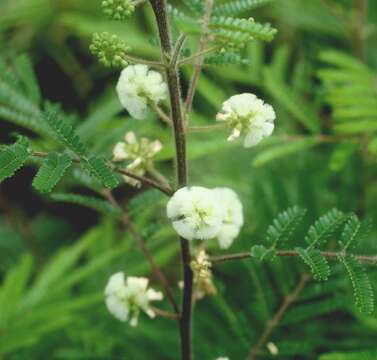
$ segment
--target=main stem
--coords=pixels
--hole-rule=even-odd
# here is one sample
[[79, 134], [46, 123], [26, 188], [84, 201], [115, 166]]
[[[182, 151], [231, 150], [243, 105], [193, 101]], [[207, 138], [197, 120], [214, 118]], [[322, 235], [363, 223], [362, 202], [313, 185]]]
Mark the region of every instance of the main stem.
[[[187, 185], [187, 174], [186, 143], [183, 118], [181, 106], [181, 94], [178, 69], [177, 64], [179, 60], [179, 56], [173, 56], [173, 50], [165, 0], [150, 0], [155, 15], [158, 28], [162, 51], [163, 62], [167, 65], [166, 70], [166, 77], [170, 95], [171, 113], [174, 134], [176, 153], [176, 174], [178, 187], [183, 187]], [[180, 323], [181, 351], [181, 359], [188, 360], [192, 359], [191, 340], [192, 295], [193, 281], [193, 274], [190, 266], [191, 256], [189, 243], [186, 239], [180, 238], [184, 285]], [[170, 61], [175, 58], [177, 61]]]

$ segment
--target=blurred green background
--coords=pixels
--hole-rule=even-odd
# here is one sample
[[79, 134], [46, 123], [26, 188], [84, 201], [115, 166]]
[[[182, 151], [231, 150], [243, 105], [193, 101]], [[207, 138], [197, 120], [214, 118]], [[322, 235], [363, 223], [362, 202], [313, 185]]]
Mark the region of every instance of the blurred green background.
[[[245, 225], [240, 236], [228, 252], [248, 251], [252, 245], [263, 242], [267, 227], [279, 212], [294, 204], [308, 208], [307, 225], [334, 206], [345, 212], [352, 211], [377, 223], [377, 133], [377, 2], [362, 0], [277, 0], [257, 10], [241, 15], [269, 22], [280, 31], [271, 43], [254, 42], [242, 50], [242, 56], [250, 61], [250, 65], [205, 66], [194, 103], [193, 125], [211, 124], [223, 101], [236, 93], [253, 92], [274, 106], [277, 116], [275, 134], [256, 148], [244, 149], [240, 143], [227, 143], [227, 131], [188, 135], [190, 183], [208, 186], [230, 186], [240, 194], [245, 208]], [[111, 216], [76, 205], [55, 202], [33, 190], [31, 184], [37, 165], [31, 162], [12, 178], [0, 184], [0, 359], [178, 359], [178, 330], [174, 321], [158, 318], [152, 321], [143, 315], [137, 328], [119, 322], [108, 313], [104, 305], [103, 290], [109, 275], [122, 270], [128, 275], [150, 276], [149, 268], [129, 233]], [[114, 89], [119, 72], [102, 68], [88, 50], [92, 32], [107, 31], [119, 35], [133, 48], [132, 55], [149, 59], [158, 59], [153, 14], [145, 4], [124, 24], [107, 21], [100, 12], [100, 1], [72, 0], [0, 0], [0, 143], [11, 143], [15, 133], [27, 134], [38, 149], [58, 148], [38, 126], [38, 110], [46, 100], [61, 104], [66, 120], [72, 123], [94, 153], [110, 155], [113, 146], [129, 130], [162, 141], [164, 149], [158, 157], [158, 169], [171, 179], [173, 149], [170, 131], [152, 117], [141, 123], [130, 119], [118, 102]], [[205, 298], [196, 304], [194, 322], [194, 348], [197, 359], [213, 359], [222, 355], [234, 360], [244, 359], [287, 294], [293, 289], [305, 267], [296, 259], [278, 259], [274, 263], [261, 265], [250, 260], [216, 266], [213, 271], [219, 295]], [[354, 308], [350, 286], [340, 267], [334, 266], [331, 279], [325, 284], [310, 282], [269, 339], [279, 348], [278, 359], [377, 359], [377, 317], [360, 315]], [[179, 294], [179, 244], [165, 217], [166, 198], [151, 190], [139, 190], [123, 185], [114, 192], [120, 202], [129, 208], [130, 215]], [[91, 195], [98, 191], [79, 170], [72, 170], [56, 190]], [[370, 236], [358, 249], [359, 253], [377, 254], [377, 231], [373, 225]], [[192, 68], [184, 66], [181, 85], [185, 91]], [[276, 358], [263, 346], [260, 359]], [[174, 1], [175, 6], [188, 13], [183, 1]], [[192, 48], [197, 39], [191, 38], [186, 45]], [[369, 273], [375, 284], [377, 271]], [[213, 245], [210, 254], [221, 254]], [[304, 232], [296, 237], [299, 244]]]

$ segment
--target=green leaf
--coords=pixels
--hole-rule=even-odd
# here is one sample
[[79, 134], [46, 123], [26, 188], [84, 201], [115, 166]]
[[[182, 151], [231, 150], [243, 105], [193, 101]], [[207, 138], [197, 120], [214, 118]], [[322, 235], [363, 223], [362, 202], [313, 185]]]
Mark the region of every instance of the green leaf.
[[330, 273], [330, 268], [328, 264], [327, 259], [323, 256], [322, 256], [320, 251], [316, 249], [311, 249], [295, 248], [298, 252], [299, 256], [304, 262], [304, 263], [310, 267], [314, 279], [319, 281], [324, 280], [328, 280]]
[[63, 176], [66, 171], [70, 166], [72, 162], [71, 158], [66, 154], [59, 155], [55, 152], [51, 152], [44, 161], [33, 181], [33, 186], [39, 191], [45, 193], [51, 192], [52, 190]]
[[74, 130], [71, 124], [66, 123], [66, 121], [60, 117], [58, 111], [55, 109], [49, 109], [45, 111], [43, 116], [45, 120], [57, 136], [61, 143], [81, 158], [85, 155], [86, 151], [86, 146], [81, 142], [80, 138], [76, 135]]
[[349, 276], [353, 288], [355, 300], [356, 305], [361, 312], [367, 314], [372, 314], [374, 310], [374, 295], [372, 286], [364, 267], [362, 265], [353, 255], [344, 256], [344, 255], [337, 256], [344, 266]]
[[348, 218], [343, 230], [339, 243], [342, 247], [342, 251], [346, 252], [347, 250], [356, 246], [356, 242], [362, 242], [368, 234], [370, 230], [370, 222], [366, 220], [361, 222], [355, 214], [351, 214]]
[[95, 156], [87, 160], [82, 162], [83, 167], [89, 171], [91, 175], [92, 175], [102, 184], [106, 187], [112, 189], [119, 185], [119, 181], [117, 177], [107, 165], [104, 159], [100, 157]]
[[58, 201], [63, 202], [71, 203], [84, 206], [92, 209], [104, 214], [114, 216], [118, 216], [121, 214], [121, 210], [113, 206], [108, 202], [104, 200], [94, 197], [69, 193], [54, 193], [50, 195], [51, 199]]
[[331, 170], [336, 172], [341, 170], [346, 166], [350, 159], [350, 158], [354, 153], [357, 150], [358, 144], [351, 142], [344, 142], [334, 147], [333, 153], [332, 153], [329, 166]]
[[16, 171], [20, 169], [23, 165], [29, 156], [30, 155], [28, 150], [29, 142], [26, 137], [20, 137], [16, 143], [12, 145], [8, 146], [0, 152], [0, 183], [5, 179], [14, 175]]
[[242, 13], [248, 11], [253, 10], [266, 4], [270, 3], [273, 0], [236, 0], [232, 1], [222, 4], [218, 4], [214, 6], [213, 13], [215, 15], [220, 16], [224, 15], [229, 16], [234, 16]]
[[319, 360], [373, 360], [377, 359], [377, 351], [373, 351], [365, 350], [366, 351], [348, 352], [334, 352], [326, 354], [321, 355], [318, 359]]
[[236, 18], [228, 17], [213, 17], [210, 19], [209, 26], [213, 31], [213, 34], [216, 36], [218, 30], [227, 31], [237, 33], [245, 34], [248, 36], [247, 40], [252, 40], [257, 39], [265, 41], [271, 41], [277, 32], [277, 30], [271, 27], [270, 23], [263, 24], [256, 22], [251, 18], [247, 19]]
[[309, 149], [319, 144], [321, 140], [311, 137], [306, 138], [302, 139], [284, 143], [266, 148], [266, 149], [261, 151], [254, 159], [252, 164], [256, 167], [262, 166], [275, 160]]
[[32, 63], [30, 59], [26, 54], [22, 54], [15, 59], [14, 63], [16, 68], [17, 74], [20, 80], [21, 84], [25, 91], [26, 96], [35, 104], [38, 105], [41, 100], [41, 94], [37, 79], [34, 71]]
[[15, 267], [10, 270], [6, 275], [2, 285], [0, 288], [0, 328], [4, 328], [8, 320], [15, 312], [19, 301], [24, 291], [28, 281], [31, 276], [33, 265], [33, 259], [31, 255], [24, 255], [21, 259], [20, 263]]
[[340, 211], [336, 209], [332, 209], [327, 213], [319, 218], [310, 228], [304, 240], [312, 247], [318, 247], [326, 243], [329, 238], [335, 231], [343, 222], [346, 216]]
[[265, 260], [273, 260], [276, 256], [276, 252], [275, 248], [266, 248], [265, 246], [261, 245], [255, 245], [251, 248], [250, 252], [250, 256], [254, 258], [259, 262], [261, 262]]
[[279, 243], [285, 242], [289, 240], [299, 224], [301, 223], [306, 213], [306, 209], [301, 208], [297, 206], [294, 206], [282, 212], [274, 219], [272, 224], [268, 227], [267, 232], [267, 241], [275, 245]]

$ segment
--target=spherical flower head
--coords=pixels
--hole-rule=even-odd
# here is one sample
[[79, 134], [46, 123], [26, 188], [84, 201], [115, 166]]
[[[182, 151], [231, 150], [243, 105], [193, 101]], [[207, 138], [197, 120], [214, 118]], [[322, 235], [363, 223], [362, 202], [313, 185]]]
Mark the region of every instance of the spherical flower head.
[[[126, 165], [126, 169], [136, 175], [143, 176], [148, 170], [153, 168], [153, 157], [162, 149], [162, 145], [159, 140], [151, 141], [146, 138], [137, 139], [135, 132], [130, 131], [125, 134], [123, 142], [118, 142], [113, 149], [113, 161], [118, 162], [129, 160], [132, 161]], [[129, 184], [137, 187], [141, 186], [141, 182], [137, 180], [124, 175], [123, 178]]]
[[152, 103], [157, 105], [159, 102], [167, 98], [168, 90], [167, 86], [160, 73], [149, 69], [148, 66], [141, 64], [131, 65], [122, 71], [118, 82], [116, 88], [120, 102], [125, 107], [132, 117], [140, 120], [146, 118], [148, 111], [148, 105]]
[[94, 33], [92, 38], [92, 42], [89, 48], [93, 55], [97, 56], [100, 63], [106, 67], [120, 68], [124, 68], [128, 66], [128, 63], [125, 59], [125, 53], [131, 49], [124, 42], [116, 36], [106, 32], [102, 33]]
[[128, 17], [133, 13], [135, 9], [135, 5], [133, 1], [131, 0], [103, 0], [101, 5], [104, 13], [111, 19], [120, 21], [125, 19]]
[[233, 127], [232, 134], [229, 136], [228, 141], [233, 141], [242, 135], [244, 135], [244, 147], [251, 147], [256, 145], [265, 138], [272, 134], [274, 127], [274, 121], [276, 117], [275, 113], [271, 105], [265, 103], [255, 95], [250, 93], [245, 93], [233, 96], [224, 102], [221, 110], [216, 117], [217, 121], [224, 121], [228, 126]]
[[125, 280], [124, 273], [118, 272], [111, 276], [106, 286], [105, 291], [106, 306], [111, 314], [121, 321], [129, 321], [131, 326], [136, 326], [138, 322], [138, 317], [141, 309], [149, 316], [152, 318], [156, 315], [150, 306], [150, 301], [162, 300], [163, 296], [161, 292], [158, 292], [148, 287], [149, 280], [147, 278], [139, 277], [129, 277]]
[[244, 221], [243, 216], [243, 209], [242, 204], [237, 194], [232, 190], [228, 188], [216, 188], [212, 190], [214, 191], [216, 197], [225, 209], [225, 216], [222, 222], [221, 228], [218, 234], [217, 233], [217, 238], [220, 248], [226, 249], [230, 247], [234, 240], [239, 234]]
[[194, 186], [192, 187], [184, 187], [180, 189], [172, 196], [167, 205], [167, 216], [172, 221], [172, 225], [179, 235], [188, 240], [198, 239], [202, 240], [214, 238], [219, 233], [225, 214], [224, 208], [215, 196], [213, 191], [204, 187]]

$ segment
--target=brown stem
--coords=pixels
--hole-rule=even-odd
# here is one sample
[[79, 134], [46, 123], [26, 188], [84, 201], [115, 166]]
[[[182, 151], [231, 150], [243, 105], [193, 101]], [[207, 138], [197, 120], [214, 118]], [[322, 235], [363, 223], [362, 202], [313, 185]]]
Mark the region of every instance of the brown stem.
[[272, 319], [268, 321], [264, 330], [262, 334], [258, 340], [256, 344], [250, 351], [247, 359], [252, 360], [256, 357], [274, 330], [278, 325], [281, 321], [283, 317], [288, 309], [296, 300], [305, 286], [311, 278], [310, 274], [304, 273], [301, 277], [299, 281], [293, 291], [286, 296], [282, 304]]
[[[171, 110], [171, 116], [173, 123], [173, 128], [176, 152], [176, 172], [178, 187], [183, 187], [187, 185], [188, 180], [187, 171], [186, 148], [186, 143], [183, 118], [181, 106], [181, 93], [178, 69], [179, 53], [173, 52], [169, 25], [165, 0], [150, 0], [155, 16], [158, 28], [161, 45], [162, 55], [162, 60], [169, 65], [166, 69], [166, 77], [169, 90]], [[190, 360], [192, 357], [192, 349], [191, 330], [193, 274], [190, 267], [191, 255], [189, 241], [180, 237], [184, 285], [180, 323], [181, 351], [181, 358], [184, 360]]]
[[[197, 85], [201, 72], [204, 60], [204, 53], [196, 58], [194, 69], [189, 88], [187, 94], [185, 104], [185, 113], [186, 117], [189, 112], [190, 112], [194, 97]], [[208, 41], [207, 29], [214, 3], [214, 0], [205, 0], [205, 11], [204, 15], [202, 19], [202, 29], [204, 33], [200, 38], [199, 43], [198, 53], [203, 53], [203, 52]]]
[[153, 255], [150, 252], [143, 238], [139, 233], [129, 218], [127, 213], [123, 210], [113, 195], [108, 189], [104, 189], [102, 193], [111, 204], [116, 207], [122, 210], [122, 216], [121, 220], [123, 224], [130, 232], [132, 236], [137, 242], [142, 252], [148, 261], [153, 272], [156, 278], [164, 288], [167, 298], [176, 314], [179, 314], [179, 309], [174, 297], [173, 292], [166, 277], [154, 259]]
[[365, 35], [364, 22], [367, 14], [368, 2], [367, 0], [356, 0], [357, 14], [356, 24], [355, 29], [355, 50], [358, 57], [361, 61], [365, 61]]
[[[245, 252], [241, 253], [211, 257], [210, 260], [212, 262], [224, 262], [234, 260], [240, 260], [252, 257], [251, 256], [250, 252]], [[377, 255], [373, 256], [361, 255], [357, 255], [356, 258], [358, 261], [372, 265], [377, 265]], [[294, 250], [281, 250], [276, 252], [277, 256], [286, 257], [294, 257], [299, 256], [298, 252]], [[341, 253], [337, 252], [333, 252], [323, 251], [321, 255], [331, 260], [336, 260]]]

